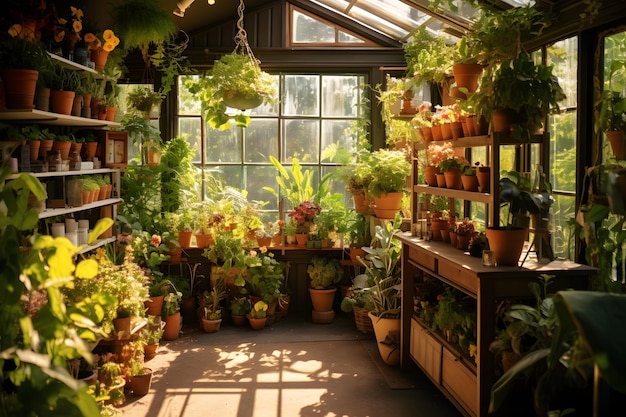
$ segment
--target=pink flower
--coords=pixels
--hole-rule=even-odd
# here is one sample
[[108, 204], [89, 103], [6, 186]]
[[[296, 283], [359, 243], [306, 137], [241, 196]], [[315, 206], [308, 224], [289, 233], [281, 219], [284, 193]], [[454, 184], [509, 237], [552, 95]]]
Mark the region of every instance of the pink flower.
[[161, 237], [155, 234], [153, 234], [151, 238], [151, 243], [152, 241], [153, 245], [158, 247], [161, 243]]
[[257, 251], [253, 250], [251, 250], [250, 249], [249, 256], [253, 258], [257, 256]]

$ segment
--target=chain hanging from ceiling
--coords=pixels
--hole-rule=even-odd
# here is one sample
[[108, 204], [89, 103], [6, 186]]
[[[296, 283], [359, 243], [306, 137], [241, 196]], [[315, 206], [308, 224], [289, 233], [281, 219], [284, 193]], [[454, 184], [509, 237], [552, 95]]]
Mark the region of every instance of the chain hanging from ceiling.
[[235, 48], [233, 52], [238, 54], [245, 55], [249, 56], [250, 58], [255, 64], [260, 65], [260, 61], [255, 57], [248, 42], [247, 33], [244, 27], [244, 12], [245, 6], [243, 0], [241, 0], [237, 9], [238, 17], [237, 25], [238, 31], [234, 38], [235, 42]]

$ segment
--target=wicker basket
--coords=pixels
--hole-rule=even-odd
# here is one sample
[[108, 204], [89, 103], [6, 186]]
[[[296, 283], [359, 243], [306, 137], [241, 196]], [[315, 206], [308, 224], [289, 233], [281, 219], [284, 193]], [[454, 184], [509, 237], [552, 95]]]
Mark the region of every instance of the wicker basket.
[[358, 331], [368, 334], [373, 334], [373, 326], [371, 320], [368, 315], [368, 310], [353, 305], [353, 309], [356, 326]]

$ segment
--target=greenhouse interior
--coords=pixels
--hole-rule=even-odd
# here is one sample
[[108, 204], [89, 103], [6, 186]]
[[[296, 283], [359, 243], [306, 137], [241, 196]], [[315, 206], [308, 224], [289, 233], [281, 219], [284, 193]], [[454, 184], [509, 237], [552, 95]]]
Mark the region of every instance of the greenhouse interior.
[[0, 8], [0, 211], [0, 416], [47, 417], [192, 417], [213, 414], [236, 417], [415, 417], [624, 416], [626, 395], [626, 333], [621, 332], [626, 313], [626, 2], [615, 0], [319, 0], [5, 0]]

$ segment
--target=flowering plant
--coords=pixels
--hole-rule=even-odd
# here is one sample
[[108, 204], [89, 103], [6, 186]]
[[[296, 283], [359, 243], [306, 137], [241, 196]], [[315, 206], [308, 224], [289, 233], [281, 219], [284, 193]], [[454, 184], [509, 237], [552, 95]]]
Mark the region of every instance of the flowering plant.
[[466, 216], [461, 222], [457, 224], [457, 228], [456, 231], [459, 236], [471, 236], [474, 234], [475, 230], [475, 223], [468, 218]]
[[80, 40], [81, 38], [80, 33], [83, 28], [82, 20], [84, 16], [82, 9], [77, 8], [73, 6], [70, 6], [71, 16], [71, 25], [68, 26], [69, 21], [64, 18], [58, 18], [58, 22], [59, 26], [57, 26], [54, 36], [54, 40], [57, 42], [60, 42], [64, 40], [65, 36], [69, 33], [77, 35], [77, 39]]
[[270, 238], [277, 234], [279, 234], [282, 230], [283, 223], [282, 220], [278, 220], [276, 223], [270, 222], [266, 225], [261, 226], [256, 232], [256, 238]]
[[447, 142], [441, 145], [430, 144], [427, 149], [428, 165], [431, 166], [438, 166], [442, 162], [447, 159], [455, 157], [455, 153], [451, 143]]
[[293, 210], [289, 213], [289, 217], [293, 218], [296, 222], [298, 224], [296, 233], [308, 233], [314, 221], [315, 216], [321, 212], [321, 207], [317, 204], [310, 201], [306, 201], [301, 203]]
[[443, 172], [451, 171], [456, 169], [462, 171], [468, 164], [467, 160], [461, 156], [455, 155], [444, 160], [439, 163], [439, 169]]
[[131, 249], [136, 263], [153, 271], [158, 271], [160, 264], [169, 259], [168, 253], [171, 245], [178, 245], [177, 241], [172, 234], [166, 232], [161, 235], [151, 234], [144, 230], [133, 229], [131, 234], [126, 234], [119, 239], [120, 243], [127, 243]]
[[204, 250], [203, 255], [216, 265], [223, 267], [226, 272], [229, 272], [231, 268], [243, 268], [246, 264], [247, 253], [243, 245], [244, 241], [240, 235], [235, 233], [229, 225], [220, 224], [219, 229], [219, 233], [214, 234], [214, 239], [215, 243], [208, 248]]
[[447, 123], [458, 122], [461, 120], [461, 109], [458, 103], [453, 104], [448, 106], [441, 106], [439, 110], [441, 113], [441, 118], [443, 123]]
[[113, 31], [108, 29], [103, 32], [102, 36], [103, 40], [102, 41], [93, 33], [85, 33], [84, 40], [89, 50], [95, 50], [101, 48], [105, 51], [110, 52], [114, 50], [117, 45], [119, 45], [120, 41]]
[[267, 251], [267, 247], [263, 247], [256, 251], [250, 251], [247, 272], [245, 278], [245, 282], [249, 287], [250, 294], [261, 297], [267, 303], [271, 303], [277, 300], [281, 293], [284, 281], [284, 276], [283, 265], [274, 258], [274, 254]]
[[418, 111], [411, 121], [412, 124], [418, 127], [431, 127], [432, 125], [431, 119], [433, 114], [432, 111], [432, 105], [429, 101], [424, 101], [417, 107]]

